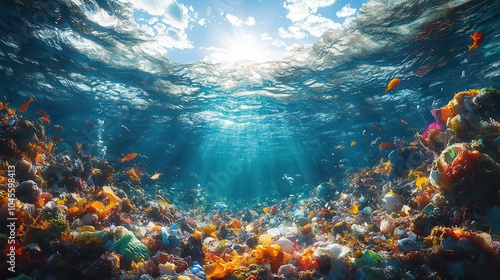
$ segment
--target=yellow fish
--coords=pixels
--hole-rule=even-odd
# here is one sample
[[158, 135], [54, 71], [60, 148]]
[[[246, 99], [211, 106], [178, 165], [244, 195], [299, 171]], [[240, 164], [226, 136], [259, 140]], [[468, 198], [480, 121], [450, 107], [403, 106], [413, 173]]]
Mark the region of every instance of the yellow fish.
[[157, 173], [153, 175], [150, 177], [152, 180], [157, 180], [162, 174], [161, 173]]

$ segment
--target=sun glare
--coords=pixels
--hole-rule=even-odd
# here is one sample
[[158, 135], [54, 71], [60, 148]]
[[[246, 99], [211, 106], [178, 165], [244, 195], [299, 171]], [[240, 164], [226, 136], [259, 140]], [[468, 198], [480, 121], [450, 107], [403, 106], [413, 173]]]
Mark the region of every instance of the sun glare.
[[236, 63], [241, 61], [260, 62], [273, 60], [273, 53], [270, 49], [266, 47], [266, 43], [261, 41], [258, 36], [252, 35], [250, 34], [238, 33], [225, 36], [221, 39], [219, 52], [216, 57], [217, 62], [221, 63], [226, 66], [232, 66]]

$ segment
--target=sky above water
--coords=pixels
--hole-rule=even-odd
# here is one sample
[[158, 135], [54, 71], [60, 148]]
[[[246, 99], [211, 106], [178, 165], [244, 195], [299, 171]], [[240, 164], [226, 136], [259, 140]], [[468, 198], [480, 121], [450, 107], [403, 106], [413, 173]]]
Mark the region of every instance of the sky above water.
[[232, 66], [236, 61], [247, 60], [259, 62], [279, 59], [291, 54], [292, 50], [315, 43], [326, 30], [340, 28], [354, 19], [364, 0], [319, 0], [315, 1], [295, 0], [280, 1], [276, 0], [245, 1], [241, 0], [187, 1], [163, 0], [137, 0], [132, 2], [134, 6], [134, 19], [140, 28], [156, 38], [156, 42], [151, 42], [149, 46], [151, 51], [160, 52], [173, 61], [183, 63], [205, 62], [219, 63], [225, 66]]

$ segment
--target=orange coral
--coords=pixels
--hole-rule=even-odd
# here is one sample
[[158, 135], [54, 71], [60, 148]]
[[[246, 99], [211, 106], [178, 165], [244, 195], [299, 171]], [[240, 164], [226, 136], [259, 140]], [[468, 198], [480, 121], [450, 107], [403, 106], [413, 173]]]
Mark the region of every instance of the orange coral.
[[310, 247], [309, 247], [302, 252], [298, 258], [297, 262], [297, 266], [301, 271], [311, 270], [311, 271], [317, 268], [318, 266], [317, 258], [314, 253], [314, 249]]
[[460, 179], [464, 177], [474, 166], [476, 162], [480, 155], [480, 152], [468, 149], [464, 143], [456, 145], [450, 147], [442, 153], [439, 159], [438, 170], [441, 175], [442, 175], [444, 182], [443, 186], [444, 190], [448, 190], [451, 186], [451, 183], [455, 182]]
[[276, 273], [280, 266], [286, 262], [290, 259], [290, 255], [284, 253], [279, 245], [275, 244], [270, 245], [257, 245], [255, 249], [252, 252], [252, 256], [256, 259], [259, 264], [263, 264], [268, 263], [271, 265], [271, 271]]

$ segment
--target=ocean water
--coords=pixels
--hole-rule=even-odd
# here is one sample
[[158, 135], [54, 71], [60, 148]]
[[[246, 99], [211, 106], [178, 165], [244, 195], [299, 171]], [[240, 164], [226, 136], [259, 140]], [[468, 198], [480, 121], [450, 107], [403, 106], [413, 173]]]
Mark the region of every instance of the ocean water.
[[[384, 1], [380, 0], [368, 1], [348, 28], [326, 32], [313, 46], [301, 48], [288, 58], [264, 63], [240, 62], [230, 69], [207, 63], [179, 64], [147, 51], [142, 46], [152, 39], [132, 27], [133, 10], [122, 1], [31, 1], [5, 0], [0, 3], [0, 100], [16, 109], [31, 96], [34, 100], [24, 118], [38, 118], [34, 111], [41, 108], [50, 115], [51, 125], [62, 125], [65, 131], [48, 130], [49, 135], [64, 138], [55, 148], [61, 153], [73, 150], [76, 143], [81, 143], [85, 152], [108, 160], [123, 171], [133, 164], [119, 166], [118, 159], [131, 152], [140, 153], [134, 163], [147, 174], [162, 173], [159, 183], [187, 189], [200, 187], [209, 195], [242, 198], [268, 194], [274, 191], [286, 196], [301, 184], [316, 184], [331, 179], [341, 181], [346, 174], [376, 164], [391, 151], [378, 146], [380, 142], [415, 141], [415, 134], [424, 130], [433, 119], [429, 110], [445, 105], [458, 91], [500, 85], [499, 1]], [[484, 40], [477, 49], [467, 50], [474, 32], [484, 33]], [[396, 76], [402, 80], [397, 87], [384, 94], [387, 83]], [[103, 13], [111, 18], [104, 27], [98, 23]], [[282, 177], [287, 173], [296, 182], [291, 185]]]

